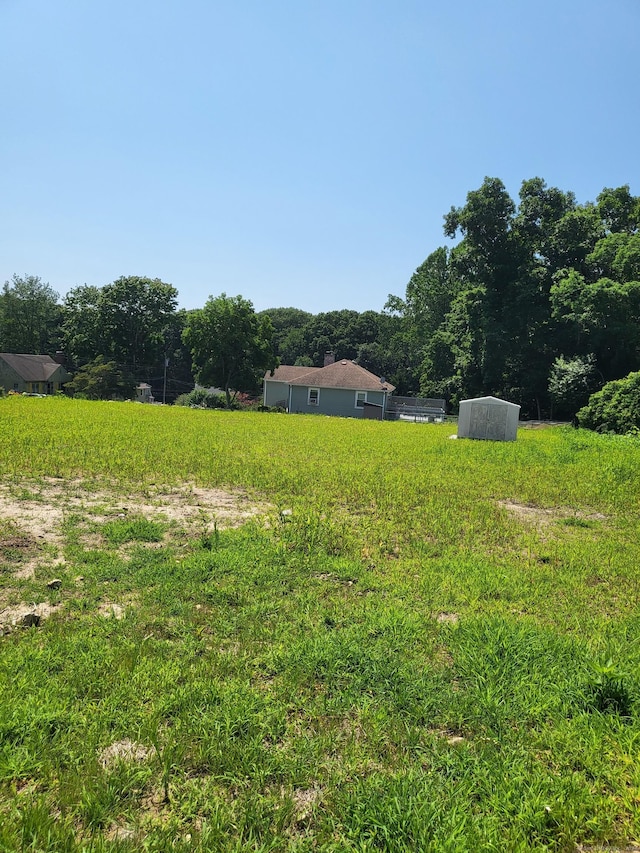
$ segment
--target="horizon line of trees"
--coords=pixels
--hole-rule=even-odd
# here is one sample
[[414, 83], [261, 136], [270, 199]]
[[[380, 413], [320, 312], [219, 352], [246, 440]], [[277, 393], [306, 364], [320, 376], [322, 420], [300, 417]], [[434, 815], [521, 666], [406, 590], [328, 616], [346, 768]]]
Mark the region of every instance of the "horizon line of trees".
[[322, 366], [326, 350], [353, 360], [395, 385], [399, 394], [444, 397], [454, 406], [463, 398], [491, 394], [521, 404], [523, 417], [573, 416], [592, 393], [640, 368], [640, 198], [631, 194], [628, 185], [603, 189], [594, 202], [578, 204], [573, 193], [547, 186], [541, 177], [523, 181], [516, 205], [498, 178], [486, 178], [481, 187], [468, 193], [465, 204], [444, 215], [444, 234], [458, 244], [439, 247], [414, 271], [402, 296], [390, 295], [382, 311], [338, 310], [313, 314], [294, 307], [272, 308], [256, 313], [244, 297], [210, 296], [202, 309], [177, 309], [178, 290], [160, 280], [128, 275], [102, 287], [83, 285], [70, 290], [63, 299], [37, 276], [16, 276], [0, 290], [0, 351], [46, 353], [63, 350], [74, 371], [109, 364], [118, 374], [119, 389], [145, 380], [158, 389], [167, 363], [167, 400], [171, 401], [197, 381], [230, 391], [258, 392], [261, 375], [278, 363]]

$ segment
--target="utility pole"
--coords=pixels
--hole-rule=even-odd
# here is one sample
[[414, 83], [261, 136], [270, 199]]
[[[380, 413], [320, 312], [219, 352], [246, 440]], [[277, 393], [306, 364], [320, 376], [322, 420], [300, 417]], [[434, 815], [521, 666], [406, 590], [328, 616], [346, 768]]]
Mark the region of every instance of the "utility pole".
[[166, 395], [167, 373], [167, 368], [169, 363], [169, 359], [165, 354], [164, 363], [163, 389], [163, 404], [167, 403], [166, 402]]

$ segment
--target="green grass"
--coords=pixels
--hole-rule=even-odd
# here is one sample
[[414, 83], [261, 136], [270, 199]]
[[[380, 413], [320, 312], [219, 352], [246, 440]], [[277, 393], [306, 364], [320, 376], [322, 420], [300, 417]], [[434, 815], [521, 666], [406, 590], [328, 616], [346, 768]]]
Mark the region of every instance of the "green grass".
[[[640, 839], [640, 672], [639, 557], [640, 442], [564, 429], [521, 431], [515, 444], [451, 441], [452, 425], [423, 425], [91, 403], [61, 399], [9, 398], [0, 401], [0, 484], [15, 501], [46, 501], [46, 487], [57, 481], [79, 496], [107, 492], [114, 498], [102, 511], [74, 504], [60, 528], [61, 590], [47, 590], [52, 555], [20, 529], [20, 517], [0, 525], [0, 599], [58, 603], [58, 610], [38, 628], [10, 631], [0, 641], [0, 851], [110, 851], [575, 851], [578, 844], [620, 846]], [[110, 509], [135, 491], [149, 504], [160, 485], [241, 489], [265, 512], [235, 530], [203, 511], [202, 528]], [[30, 580], [12, 572], [35, 549], [43, 562]], [[138, 756], [108, 757], [110, 746], [132, 741]], [[105, 618], [104, 607], [121, 605], [123, 618]]]

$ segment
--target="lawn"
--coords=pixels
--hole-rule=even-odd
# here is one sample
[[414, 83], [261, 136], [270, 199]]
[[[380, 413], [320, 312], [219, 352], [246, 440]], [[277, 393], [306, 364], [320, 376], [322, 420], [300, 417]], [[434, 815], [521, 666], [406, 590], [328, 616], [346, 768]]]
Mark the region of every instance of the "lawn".
[[14, 397], [0, 403], [0, 851], [532, 851], [617, 850], [640, 840], [640, 653], [639, 578], [640, 440], [565, 429], [520, 430], [516, 443], [452, 441], [455, 426], [368, 421]]

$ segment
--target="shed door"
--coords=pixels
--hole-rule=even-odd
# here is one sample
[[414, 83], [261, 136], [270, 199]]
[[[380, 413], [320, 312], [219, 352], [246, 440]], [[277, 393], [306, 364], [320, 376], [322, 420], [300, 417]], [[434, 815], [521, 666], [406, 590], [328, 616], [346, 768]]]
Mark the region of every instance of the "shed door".
[[494, 405], [489, 407], [489, 414], [487, 426], [487, 439], [504, 441], [506, 436], [507, 414], [507, 407]]
[[506, 434], [507, 410], [505, 406], [499, 406], [483, 403], [477, 403], [472, 406], [470, 422], [470, 436], [474, 438], [494, 440], [504, 440]]

